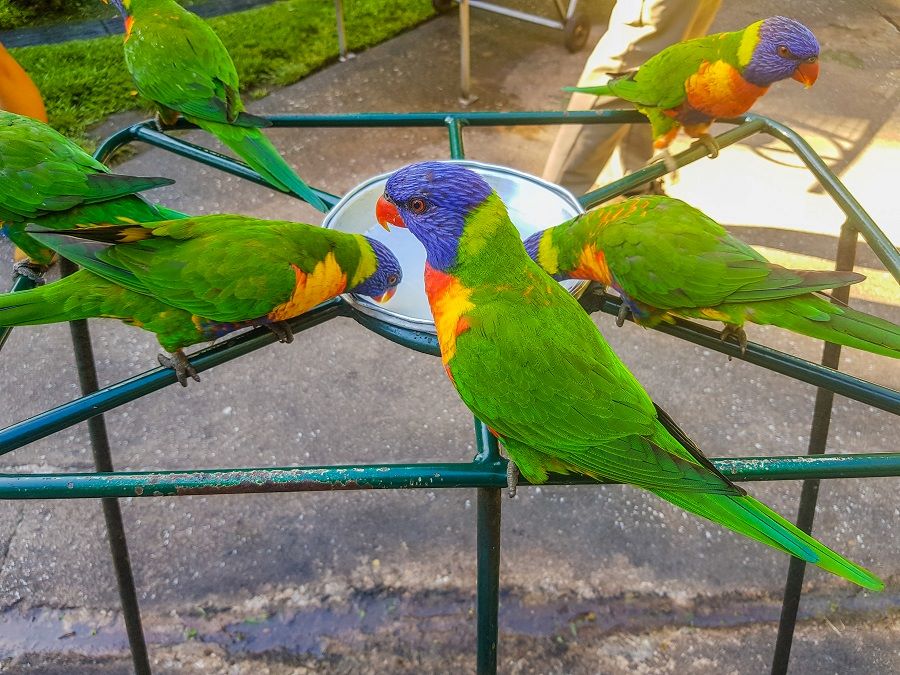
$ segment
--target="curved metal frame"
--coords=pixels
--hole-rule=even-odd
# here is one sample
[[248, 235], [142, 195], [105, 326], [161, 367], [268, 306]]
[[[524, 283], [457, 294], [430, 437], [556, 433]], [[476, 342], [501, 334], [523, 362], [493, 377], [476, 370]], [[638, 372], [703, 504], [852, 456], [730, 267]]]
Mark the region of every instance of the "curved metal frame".
[[[478, 625], [477, 672], [496, 672], [498, 630], [500, 493], [506, 482], [506, 462], [500, 456], [495, 438], [475, 419], [477, 454], [470, 463], [223, 469], [202, 469], [194, 471], [114, 472], [102, 413], [176, 382], [173, 370], [158, 368], [98, 390], [87, 322], [79, 321], [72, 328], [83, 397], [0, 430], [0, 455], [88, 419], [97, 473], [0, 474], [0, 499], [102, 498], [136, 673], [150, 672], [124, 534], [116, 498], [256, 492], [414, 488], [477, 488], [477, 619]], [[837, 371], [840, 347], [826, 343], [822, 364], [816, 364], [752, 342], [743, 355], [736, 345], [722, 342], [714, 331], [685, 320], [657, 328], [664, 332], [819, 387], [807, 456], [757, 457], [713, 460], [717, 467], [735, 480], [805, 480], [798, 525], [810, 531], [819, 479], [900, 475], [900, 453], [810, 456], [824, 453], [834, 392], [900, 415], [900, 393]], [[270, 116], [274, 126], [303, 128], [446, 127], [451, 158], [464, 158], [463, 127], [468, 126], [643, 123], [647, 119], [633, 111], [592, 111], [588, 112], [438, 113]], [[716, 138], [721, 148], [760, 132], [783, 141], [800, 157], [846, 215], [837, 252], [837, 269], [853, 269], [857, 236], [861, 234], [894, 278], [900, 282], [900, 255], [860, 205], [800, 136], [773, 120], [751, 114], [731, 122], [737, 125]], [[103, 142], [95, 154], [103, 162], [118, 148], [137, 140], [263, 185], [267, 183], [241, 162], [162, 133], [152, 122], [143, 122], [121, 130]], [[405, 347], [433, 355], [440, 353], [433, 334], [391, 325], [357, 311], [345, 300], [337, 297], [290, 321], [295, 334], [338, 316], [348, 316], [373, 331]], [[190, 359], [198, 373], [263, 347], [277, 339], [269, 332], [258, 328], [196, 353]], [[772, 672], [786, 672], [805, 564], [792, 558]], [[587, 209], [666, 173], [660, 162], [579, 198]], [[581, 300], [587, 310], [617, 314], [620, 300], [611, 295], [590, 293]], [[681, 167], [706, 156], [704, 147], [692, 147], [674, 158]], [[553, 477], [553, 484], [596, 483], [584, 477]], [[30, 280], [17, 278], [13, 291], [32, 287]], [[316, 191], [330, 207], [339, 200], [334, 195]], [[10, 329], [0, 329], [1, 349]], [[182, 120], [174, 128], [193, 128]]]

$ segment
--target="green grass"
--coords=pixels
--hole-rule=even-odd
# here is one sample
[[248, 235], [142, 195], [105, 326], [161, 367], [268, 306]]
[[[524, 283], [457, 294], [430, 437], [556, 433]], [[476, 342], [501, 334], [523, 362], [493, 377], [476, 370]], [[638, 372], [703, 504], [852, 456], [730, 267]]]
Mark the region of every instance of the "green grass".
[[[287, 85], [337, 59], [338, 51], [333, 3], [320, 0], [284, 0], [270, 5], [209, 20], [228, 49], [236, 65], [244, 93], [263, 94], [267, 88]], [[72, 137], [83, 137], [86, 128], [117, 112], [141, 108], [150, 110], [149, 104], [138, 96], [124, 62], [121, 36], [10, 50], [43, 93], [51, 124], [61, 132]], [[434, 14], [430, 0], [346, 0], [345, 5], [345, 28], [349, 48], [358, 51], [383, 41], [401, 31], [421, 22]]]

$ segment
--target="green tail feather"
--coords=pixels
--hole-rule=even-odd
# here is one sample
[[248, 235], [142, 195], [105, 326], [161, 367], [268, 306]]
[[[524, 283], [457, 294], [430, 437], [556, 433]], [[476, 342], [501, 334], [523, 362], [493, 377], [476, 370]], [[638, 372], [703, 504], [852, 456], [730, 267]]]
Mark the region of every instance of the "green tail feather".
[[883, 582], [867, 570], [849, 561], [798, 529], [791, 523], [762, 503], [749, 496], [730, 496], [710, 494], [689, 494], [667, 491], [653, 491], [658, 496], [686, 510], [789, 554], [816, 565], [834, 574], [866, 588], [877, 591], [884, 590]]
[[900, 327], [886, 320], [835, 304], [817, 296], [804, 296], [796, 298], [757, 302], [748, 305], [745, 313], [746, 319], [759, 324], [770, 324], [815, 338], [895, 358], [900, 358]]
[[318, 195], [307, 186], [284, 160], [269, 140], [259, 129], [234, 126], [192, 118], [191, 120], [215, 136], [247, 162], [247, 164], [278, 189], [295, 194], [323, 213], [327, 212], [328, 208]]
[[12, 326], [35, 325], [84, 319], [100, 315], [102, 306], [113, 284], [82, 269], [75, 273], [50, 284], [19, 292], [0, 294], [0, 326], [8, 327]]
[[136, 177], [124, 175], [101, 173], [88, 175], [86, 179], [91, 191], [84, 198], [85, 203], [104, 201], [126, 195], [173, 184], [175, 180], [161, 177]]
[[612, 92], [608, 85], [598, 85], [600, 86], [579, 87], [567, 86], [562, 88], [564, 91], [569, 92], [585, 93], [597, 96], [616, 96]]

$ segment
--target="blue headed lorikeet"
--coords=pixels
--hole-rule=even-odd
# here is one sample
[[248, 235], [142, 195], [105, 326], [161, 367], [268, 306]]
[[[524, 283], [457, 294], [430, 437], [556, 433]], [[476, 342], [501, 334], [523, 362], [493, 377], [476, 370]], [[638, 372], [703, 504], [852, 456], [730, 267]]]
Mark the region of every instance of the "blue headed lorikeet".
[[816, 541], [723, 476], [688, 437], [653, 401], [608, 345], [578, 302], [529, 258], [500, 198], [479, 175], [453, 163], [426, 162], [401, 169], [391, 176], [375, 210], [380, 224], [407, 227], [426, 248], [425, 286], [434, 319], [444, 367], [466, 406], [493, 431], [508, 453], [511, 463], [532, 483], [545, 483], [549, 472], [574, 473], [628, 483], [647, 490], [680, 507], [870, 589], [881, 590], [884, 585], [877, 577]]

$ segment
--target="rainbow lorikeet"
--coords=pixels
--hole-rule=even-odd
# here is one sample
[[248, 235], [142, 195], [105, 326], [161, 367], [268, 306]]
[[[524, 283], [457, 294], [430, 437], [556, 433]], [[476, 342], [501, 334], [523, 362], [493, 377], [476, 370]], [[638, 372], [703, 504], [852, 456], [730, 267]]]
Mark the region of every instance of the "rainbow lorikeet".
[[108, 223], [161, 220], [176, 217], [180, 214], [150, 204], [136, 194], [141, 191], [174, 183], [170, 178], [135, 177], [110, 173], [108, 168], [85, 152], [77, 145], [45, 124], [34, 119], [9, 112], [0, 111], [0, 219], [4, 231], [22, 252], [17, 271], [33, 277], [52, 261], [53, 252], [35, 242], [25, 231], [26, 223], [33, 223], [49, 229], [70, 228], [80, 223], [103, 222]]
[[285, 192], [294, 193], [322, 212], [329, 210], [318, 195], [307, 186], [281, 156], [259, 128], [271, 125], [267, 120], [246, 113], [240, 97], [238, 76], [231, 58], [218, 36], [204, 21], [172, 0], [103, 0], [113, 4], [122, 14], [125, 24], [124, 52], [126, 64], [140, 93], [157, 105], [162, 123], [173, 124], [180, 114], [215, 136], [235, 152], [274, 187]]
[[640, 325], [651, 327], [676, 316], [725, 322], [723, 337], [734, 336], [743, 349], [748, 342], [742, 326], [746, 322], [774, 325], [812, 337], [896, 358], [900, 357], [900, 326], [876, 317], [832, 303], [813, 293], [862, 281], [865, 276], [852, 272], [792, 270], [768, 262], [763, 256], [700, 211], [679, 200], [663, 196], [636, 197], [583, 214], [560, 225], [536, 233], [524, 241], [527, 253], [549, 274], [557, 279], [589, 279], [613, 288], [624, 298], [618, 322], [620, 326], [629, 310]]
[[774, 82], [788, 78], [796, 79], [808, 87], [816, 81], [819, 70], [819, 44], [810, 30], [801, 23], [785, 17], [776, 16], [753, 23], [740, 31], [720, 33], [684, 41], [667, 47], [630, 74], [618, 77], [603, 85], [590, 87], [571, 87], [566, 90], [618, 97], [632, 103], [650, 120], [655, 149], [665, 150], [674, 139], [680, 126], [692, 137], [701, 139], [714, 157], [719, 149], [707, 131], [715, 119], [736, 116], [747, 112]]
[[[400, 169], [389, 178], [375, 211], [380, 224], [407, 227], [426, 248], [425, 288], [434, 318], [444, 367], [465, 404], [492, 430], [509, 454], [511, 470], [515, 466], [531, 483], [545, 483], [549, 472], [583, 474], [597, 478], [625, 482], [647, 490], [676, 505], [870, 589], [881, 590], [884, 584], [868, 571], [841, 557], [788, 522], [717, 471], [685, 433], [656, 405], [608, 345], [577, 301], [538, 267], [527, 254], [500, 198], [480, 176], [456, 164], [427, 162]], [[516, 470], [510, 471], [510, 486], [515, 484]]]
[[285, 343], [293, 340], [286, 321], [343, 292], [354, 292], [385, 301], [392, 296], [402, 277], [398, 259], [380, 242], [365, 237], [288, 221], [266, 221], [238, 215], [212, 215], [152, 223], [100, 226], [69, 230], [28, 229], [33, 238], [84, 268], [71, 276], [32, 290], [0, 295], [0, 325], [13, 326], [48, 323], [96, 317], [115, 318], [155, 333], [163, 348], [173, 353], [173, 358], [160, 357], [161, 364], [174, 368], [182, 385], [186, 386], [188, 376], [198, 379], [182, 348], [198, 343], [209, 341], [246, 326], [267, 326]]

